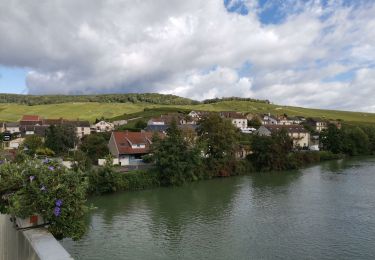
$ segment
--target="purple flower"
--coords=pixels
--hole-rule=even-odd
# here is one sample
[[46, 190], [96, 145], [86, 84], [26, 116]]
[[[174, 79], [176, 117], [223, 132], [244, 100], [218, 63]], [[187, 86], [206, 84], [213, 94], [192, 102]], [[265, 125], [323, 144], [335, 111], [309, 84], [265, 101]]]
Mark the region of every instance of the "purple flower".
[[5, 162], [2, 160], [0, 160], [0, 164], [3, 164]]
[[57, 207], [61, 207], [63, 203], [64, 202], [60, 199], [58, 199], [55, 204]]
[[32, 182], [35, 178], [35, 176], [29, 176], [30, 182]]
[[53, 166], [49, 166], [48, 169], [52, 171], [55, 169]]
[[43, 184], [40, 189], [42, 191], [46, 191], [46, 188]]
[[56, 217], [59, 217], [61, 213], [61, 209], [59, 207], [55, 207], [54, 210], [54, 212], [53, 212]]
[[43, 160], [44, 165], [45, 164], [49, 163], [49, 159], [47, 158]]

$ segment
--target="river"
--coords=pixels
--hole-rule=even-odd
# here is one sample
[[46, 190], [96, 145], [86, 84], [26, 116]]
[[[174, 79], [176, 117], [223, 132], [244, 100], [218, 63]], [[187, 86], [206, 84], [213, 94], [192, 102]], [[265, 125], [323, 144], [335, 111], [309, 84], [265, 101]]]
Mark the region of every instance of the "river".
[[87, 220], [89, 230], [82, 240], [76, 242], [66, 239], [61, 243], [75, 259], [243, 259], [375, 259], [375, 157], [327, 162], [298, 171], [273, 173], [218, 179], [189, 184], [182, 187], [162, 188], [136, 192], [128, 192], [92, 198], [89, 203], [98, 208], [90, 213]]

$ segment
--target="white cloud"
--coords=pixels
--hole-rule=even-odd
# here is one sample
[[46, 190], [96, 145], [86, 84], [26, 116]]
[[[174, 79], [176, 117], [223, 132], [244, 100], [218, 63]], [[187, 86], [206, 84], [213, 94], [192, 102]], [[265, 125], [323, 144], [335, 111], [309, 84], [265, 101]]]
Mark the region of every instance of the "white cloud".
[[[93, 2], [89, 0], [42, 1], [32, 0], [27, 1], [11, 0], [0, 3], [0, 65], [28, 68], [27, 85], [30, 93], [97, 93], [120, 92], [155, 92], [172, 93], [197, 99], [227, 96], [246, 96], [267, 98], [277, 103], [330, 108], [374, 110], [373, 101], [368, 95], [360, 94], [375, 90], [370, 71], [375, 57], [375, 17], [375, 4], [370, 1], [348, 6], [338, 0], [330, 1], [325, 7], [317, 0], [308, 1], [294, 0], [284, 2], [280, 9], [287, 15], [281, 24], [262, 25], [258, 16], [262, 11], [270, 9], [275, 0], [261, 7], [253, 0], [231, 0], [228, 7], [244, 3], [250, 12], [245, 16], [228, 12], [221, 0], [168, 1], [164, 0], [125, 1], [106, 0]], [[355, 78], [351, 81], [335, 81], [334, 75], [354, 70]], [[240, 72], [244, 64], [250, 64], [250, 72]], [[347, 100], [349, 95], [351, 102], [338, 102], [338, 100]]]

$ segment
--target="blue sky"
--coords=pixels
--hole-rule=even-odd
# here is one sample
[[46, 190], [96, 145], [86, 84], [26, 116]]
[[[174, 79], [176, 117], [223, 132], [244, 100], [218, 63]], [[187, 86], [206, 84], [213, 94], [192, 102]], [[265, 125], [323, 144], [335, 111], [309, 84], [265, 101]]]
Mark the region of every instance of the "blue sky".
[[37, 0], [4, 2], [0, 14], [0, 43], [0, 92], [42, 94], [68, 94], [154, 92], [174, 94], [200, 100], [213, 97], [236, 96], [268, 99], [279, 104], [350, 110], [375, 111], [375, 97], [369, 93], [375, 93], [375, 0], [206, 0], [175, 1], [163, 0], [146, 0], [140, 5], [134, 5], [132, 0], [115, 2], [103, 0], [99, 8], [89, 0], [66, 0], [62, 3], [57, 0], [42, 2]]
[[0, 66], [0, 93], [24, 93], [28, 90], [27, 89], [25, 82], [26, 75], [27, 71], [26, 69], [18, 68], [14, 68], [2, 66]]

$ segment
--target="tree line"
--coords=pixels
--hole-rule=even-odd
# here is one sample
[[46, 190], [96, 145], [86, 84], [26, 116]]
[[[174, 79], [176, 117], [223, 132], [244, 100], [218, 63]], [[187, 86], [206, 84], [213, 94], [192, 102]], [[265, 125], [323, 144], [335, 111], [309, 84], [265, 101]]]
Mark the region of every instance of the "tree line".
[[0, 103], [13, 103], [33, 106], [33, 105], [56, 104], [60, 103], [77, 102], [88, 102], [111, 103], [149, 103], [154, 104], [177, 105], [190, 105], [200, 103], [190, 99], [177, 96], [173, 95], [166, 95], [154, 93], [144, 93], [140, 94], [134, 93], [129, 94], [113, 94], [91, 95], [31, 95], [9, 94], [0, 94]]

